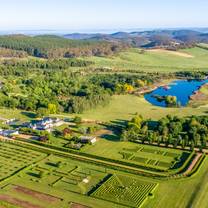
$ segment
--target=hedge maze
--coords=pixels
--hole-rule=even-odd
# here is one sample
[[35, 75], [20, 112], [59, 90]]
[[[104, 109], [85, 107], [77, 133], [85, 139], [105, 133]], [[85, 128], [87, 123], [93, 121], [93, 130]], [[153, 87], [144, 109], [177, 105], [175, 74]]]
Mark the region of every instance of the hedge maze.
[[157, 184], [158, 183], [153, 183], [140, 180], [130, 177], [120, 175], [116, 175], [114, 174], [96, 190], [91, 194], [91, 196], [105, 200], [111, 201], [119, 204], [131, 207], [140, 207], [143, 203], [148, 197], [149, 196], [153, 196], [152, 193], [155, 188], [156, 188]]

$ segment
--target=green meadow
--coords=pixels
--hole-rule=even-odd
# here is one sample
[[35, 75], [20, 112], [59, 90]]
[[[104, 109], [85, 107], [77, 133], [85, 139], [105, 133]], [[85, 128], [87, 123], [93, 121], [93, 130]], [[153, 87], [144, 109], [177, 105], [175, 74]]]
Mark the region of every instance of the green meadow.
[[140, 97], [133, 95], [115, 95], [117, 96], [113, 96], [109, 104], [105, 106], [100, 106], [94, 109], [84, 112], [84, 113], [80, 115], [84, 118], [99, 120], [103, 121], [120, 120], [118, 119], [124, 120], [132, 118], [136, 113], [141, 114], [143, 117], [148, 118], [157, 119], [165, 116], [169, 114], [173, 115], [182, 116], [197, 115], [206, 114], [208, 109], [205, 105], [205, 107], [191, 108], [193, 107], [171, 108], [166, 108], [154, 106], [148, 102], [142, 97]]
[[147, 50], [142, 53], [140, 49], [132, 49], [126, 52], [122, 52], [118, 54], [111, 57], [94, 57], [84, 58], [94, 62], [96, 67], [101, 67], [110, 68], [115, 70], [137, 70], [153, 72], [157, 71], [160, 72], [171, 72], [185, 70], [206, 70], [208, 65], [207, 54], [208, 56], [208, 50], [197, 47], [193, 48], [180, 50], [175, 53], [174, 52], [170, 53], [164, 50], [160, 50], [156, 51]]

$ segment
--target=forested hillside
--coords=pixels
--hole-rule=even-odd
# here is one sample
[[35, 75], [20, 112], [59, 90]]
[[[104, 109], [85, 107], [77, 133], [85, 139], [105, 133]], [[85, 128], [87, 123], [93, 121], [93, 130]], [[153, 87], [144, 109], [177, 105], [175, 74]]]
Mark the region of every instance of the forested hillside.
[[7, 36], [0, 36], [0, 47], [10, 49], [18, 50], [27, 52], [29, 55], [37, 57], [48, 58], [72, 57], [87, 56], [95, 55], [96, 56], [103, 56], [110, 55], [114, 53], [123, 50], [128, 46], [126, 44], [118, 43], [113, 43], [104, 41], [100, 41], [72, 40], [67, 39], [57, 36], [48, 35], [38, 36], [33, 37], [22, 35], [9, 35]]

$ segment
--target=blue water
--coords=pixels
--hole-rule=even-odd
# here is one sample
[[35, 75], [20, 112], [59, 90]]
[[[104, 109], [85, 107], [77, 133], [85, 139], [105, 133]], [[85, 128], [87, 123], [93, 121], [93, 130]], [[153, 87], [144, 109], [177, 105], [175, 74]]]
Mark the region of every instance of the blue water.
[[166, 95], [176, 96], [177, 98], [177, 102], [181, 102], [180, 103], [181, 106], [185, 106], [188, 104], [189, 100], [189, 96], [190, 96], [202, 85], [206, 83], [208, 83], [208, 79], [204, 80], [177, 80], [173, 82], [172, 82], [168, 85], [169, 89], [165, 89], [164, 87], [160, 87], [153, 91], [149, 93], [145, 94], [145, 96], [144, 96], [147, 101], [156, 106], [167, 107], [165, 101], [158, 101], [157, 98], [153, 97], [153, 95], [168, 96]]

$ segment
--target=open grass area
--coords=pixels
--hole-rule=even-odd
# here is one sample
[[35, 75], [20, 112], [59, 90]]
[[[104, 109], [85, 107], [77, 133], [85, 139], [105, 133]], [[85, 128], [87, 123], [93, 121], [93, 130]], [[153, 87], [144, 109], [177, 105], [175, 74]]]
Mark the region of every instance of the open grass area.
[[111, 68], [115, 70], [138, 70], [147, 71], [170, 72], [184, 70], [207, 70], [208, 60], [207, 61], [208, 50], [196, 47], [195, 48], [180, 50], [179, 52], [183, 53], [188, 55], [186, 56], [179, 55], [177, 54], [164, 52], [163, 50], [154, 51], [148, 50], [143, 53], [140, 53], [140, 49], [131, 49], [127, 52], [123, 52], [109, 58], [103, 57], [91, 57], [85, 59], [95, 62], [95, 67], [104, 67]]
[[181, 108], [165, 108], [154, 106], [146, 101], [144, 98], [135, 96], [133, 95], [116, 95], [118, 96], [113, 96], [112, 99], [108, 105], [104, 107], [98, 107], [94, 109], [87, 111], [80, 115], [84, 118], [93, 119], [98, 120], [105, 121], [129, 119], [133, 117], [136, 113], [140, 114], [146, 118], [158, 119], [159, 118], [163, 117], [168, 114], [180, 116], [197, 115], [205, 114], [207, 112], [208, 108], [208, 107], [200, 108], [185, 107]]
[[25, 121], [30, 120], [35, 118], [35, 114], [31, 112], [22, 111], [17, 109], [10, 109], [4, 108], [0, 108], [0, 120], [2, 120], [14, 118], [18, 120], [20, 120]]
[[[90, 119], [94, 120], [107, 121], [107, 122], [111, 121], [128, 120], [132, 118], [136, 113], [141, 114], [145, 118], [158, 119], [165, 116], [169, 114], [174, 115], [180, 116], [199, 115], [207, 114], [208, 106], [206, 106], [195, 108], [190, 107], [174, 108], [166, 108], [155, 106], [146, 101], [143, 97], [139, 97], [134, 95], [116, 95], [111, 97], [112, 98], [109, 104], [105, 106], [99, 106], [91, 110], [86, 111], [81, 114], [77, 114], [77, 116], [80, 116], [85, 119]], [[0, 108], [0, 118], [6, 119], [13, 118], [18, 119], [22, 121], [26, 121], [34, 119], [35, 114], [28, 112], [23, 112], [19, 110]], [[52, 116], [58, 117], [73, 118], [76, 114], [70, 114], [65, 113]]]

